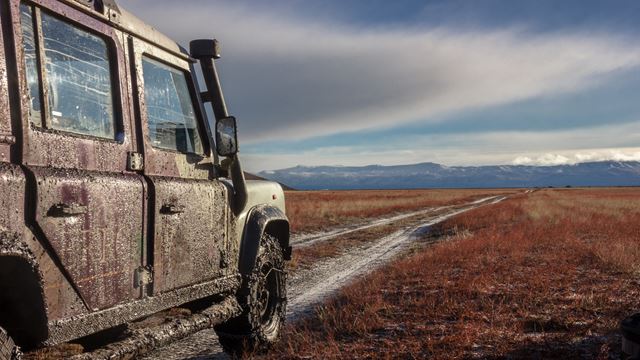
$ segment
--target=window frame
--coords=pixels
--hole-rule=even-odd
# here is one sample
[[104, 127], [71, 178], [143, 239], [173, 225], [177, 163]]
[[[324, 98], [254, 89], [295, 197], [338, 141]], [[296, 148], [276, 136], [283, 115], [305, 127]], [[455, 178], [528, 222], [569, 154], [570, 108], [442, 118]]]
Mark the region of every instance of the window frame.
[[140, 60], [140, 73], [142, 77], [142, 98], [146, 98], [146, 84], [144, 78], [144, 67], [143, 65], [145, 58], [178, 71], [182, 73], [185, 77], [187, 88], [189, 92], [189, 96], [194, 113], [196, 125], [196, 130], [199, 137], [202, 149], [202, 153], [192, 152], [185, 152], [175, 149], [167, 148], [154, 145], [150, 135], [150, 124], [148, 114], [148, 110], [145, 99], [144, 111], [145, 113], [146, 140], [153, 148], [158, 150], [187, 155], [208, 156], [210, 150], [208, 143], [207, 136], [203, 136], [203, 131], [206, 135], [206, 129], [203, 129], [204, 122], [204, 118], [201, 113], [197, 95], [194, 88], [195, 84], [191, 69], [185, 69], [178, 66], [155, 55], [145, 51], [141, 53]]
[[[41, 108], [41, 125], [34, 124], [31, 120], [31, 115], [26, 115], [26, 121], [32, 130], [44, 133], [57, 134], [83, 139], [119, 144], [125, 144], [126, 132], [123, 119], [122, 91], [120, 81], [121, 70], [117, 58], [118, 50], [117, 45], [118, 39], [111, 35], [104, 33], [84, 24], [70, 16], [59, 13], [50, 8], [46, 8], [37, 2], [29, 1], [18, 1], [18, 8], [20, 12], [23, 5], [27, 6], [31, 9], [36, 50], [36, 60]], [[111, 85], [110, 83], [113, 108], [113, 124], [114, 132], [112, 138], [74, 132], [51, 127], [51, 116], [50, 112], [48, 78], [46, 66], [46, 59], [43, 35], [42, 18], [42, 12], [79, 30], [95, 36], [101, 39], [105, 42], [108, 57]], [[22, 18], [21, 13], [17, 15], [20, 19], [19, 27], [21, 36], [16, 42], [22, 52], [22, 62], [19, 66], [24, 66], [25, 52], [24, 54]], [[24, 72], [26, 77], [26, 66]]]
[[[199, 94], [195, 88], [195, 84], [191, 66], [182, 67], [178, 63], [186, 61], [170, 54], [164, 55], [164, 51], [157, 48], [150, 47], [138, 53], [136, 57], [136, 62], [135, 66], [139, 69], [139, 80], [142, 86], [140, 88], [142, 92], [138, 97], [144, 104], [140, 110], [143, 114], [144, 118], [142, 125], [144, 128], [144, 137], [146, 142], [155, 150], [167, 152], [180, 155], [209, 157], [211, 152], [208, 135], [204, 124], [205, 118], [199, 102]], [[155, 146], [150, 136], [148, 112], [146, 104], [145, 95], [146, 87], [144, 79], [144, 75], [143, 62], [145, 58], [154, 61], [183, 73], [185, 77], [195, 117], [198, 134], [202, 145], [203, 153], [189, 152], [183, 152], [178, 150]], [[171, 62], [172, 58], [175, 62]]]
[[[195, 69], [196, 60], [189, 57], [185, 49], [168, 49], [133, 35], [128, 37], [128, 50], [129, 68], [132, 74], [131, 83], [133, 94], [132, 98], [134, 111], [136, 135], [140, 149], [143, 153], [145, 161], [144, 172], [146, 176], [155, 177], [168, 177], [201, 180], [212, 180], [218, 178], [218, 173], [214, 163], [217, 159], [212, 151], [212, 141], [209, 136], [207, 118], [200, 97], [201, 93], [197, 87]], [[154, 147], [148, 135], [148, 120], [144, 95], [144, 81], [142, 71], [142, 55], [186, 72], [188, 85], [197, 116], [199, 134], [202, 140], [204, 154], [186, 153]]]

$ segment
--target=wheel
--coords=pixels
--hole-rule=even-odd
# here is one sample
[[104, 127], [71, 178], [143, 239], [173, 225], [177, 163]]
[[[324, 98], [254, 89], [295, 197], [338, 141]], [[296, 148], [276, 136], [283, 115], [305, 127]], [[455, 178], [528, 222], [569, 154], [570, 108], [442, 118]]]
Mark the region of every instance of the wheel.
[[286, 312], [286, 275], [282, 249], [277, 239], [265, 233], [262, 238], [258, 255], [255, 266], [250, 275], [244, 277], [242, 287], [238, 294], [238, 300], [243, 310], [241, 315], [215, 328], [220, 342], [226, 352], [235, 355], [264, 351], [278, 341], [284, 321]]
[[0, 327], [0, 360], [16, 360], [21, 358], [21, 354], [18, 347], [17, 347], [12, 339], [3, 328]]

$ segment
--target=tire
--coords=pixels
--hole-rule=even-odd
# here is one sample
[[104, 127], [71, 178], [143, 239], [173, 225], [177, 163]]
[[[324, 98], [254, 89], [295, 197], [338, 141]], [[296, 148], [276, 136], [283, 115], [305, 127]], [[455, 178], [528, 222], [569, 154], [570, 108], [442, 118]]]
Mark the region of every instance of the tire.
[[16, 360], [21, 358], [21, 354], [18, 347], [17, 347], [12, 339], [5, 330], [0, 327], [0, 360]]
[[235, 356], [265, 351], [278, 341], [284, 323], [286, 312], [286, 278], [285, 265], [282, 249], [277, 239], [265, 233], [261, 239], [260, 247], [255, 265], [250, 275], [244, 276], [242, 286], [237, 296], [243, 311], [241, 315], [215, 328], [223, 349], [228, 353]]

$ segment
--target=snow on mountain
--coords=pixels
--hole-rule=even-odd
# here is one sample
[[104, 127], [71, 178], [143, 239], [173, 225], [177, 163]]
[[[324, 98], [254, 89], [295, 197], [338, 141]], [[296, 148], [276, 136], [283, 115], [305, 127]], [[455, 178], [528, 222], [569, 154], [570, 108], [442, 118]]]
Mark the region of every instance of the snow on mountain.
[[318, 166], [312, 167], [300, 166], [279, 170], [260, 172], [259, 176], [283, 183], [297, 189], [380, 189], [403, 188], [465, 188], [510, 187], [617, 186], [640, 186], [640, 162], [627, 162], [608, 161], [604, 162], [592, 162], [567, 165], [540, 166], [517, 165], [449, 167], [433, 163], [425, 163], [387, 166], [373, 165], [357, 167], [351, 166]]

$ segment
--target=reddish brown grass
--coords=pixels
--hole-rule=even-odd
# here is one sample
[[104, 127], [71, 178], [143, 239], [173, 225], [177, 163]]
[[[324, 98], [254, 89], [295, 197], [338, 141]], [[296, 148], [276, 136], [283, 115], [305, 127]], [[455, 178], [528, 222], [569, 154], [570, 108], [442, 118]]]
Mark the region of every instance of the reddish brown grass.
[[443, 223], [434, 231], [446, 240], [393, 263], [344, 289], [336, 298], [316, 308], [312, 317], [288, 326], [283, 342], [269, 354], [270, 358], [503, 358], [606, 358], [619, 356], [620, 348], [617, 323], [626, 315], [640, 308], [640, 284], [636, 279], [640, 262], [640, 189], [601, 189], [597, 190], [547, 190], [516, 197], [503, 203], [469, 212]]
[[520, 190], [466, 189], [458, 190], [378, 190], [356, 191], [292, 191], [285, 193], [287, 214], [291, 222], [291, 228], [293, 232], [308, 232], [363, 221], [363, 219], [374, 218], [401, 212], [421, 209], [426, 207], [457, 204], [482, 197], [507, 193], [512, 193]]

